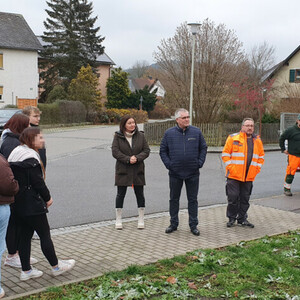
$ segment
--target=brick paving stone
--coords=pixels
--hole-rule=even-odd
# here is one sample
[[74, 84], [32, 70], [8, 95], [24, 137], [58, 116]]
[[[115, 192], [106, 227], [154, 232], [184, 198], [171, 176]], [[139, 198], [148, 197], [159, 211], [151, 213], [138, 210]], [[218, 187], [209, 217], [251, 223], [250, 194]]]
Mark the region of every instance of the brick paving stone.
[[299, 214], [261, 205], [257, 200], [249, 209], [249, 220], [255, 224], [255, 228], [244, 228], [237, 225], [231, 228], [226, 228], [226, 206], [216, 206], [204, 209], [199, 209], [199, 223], [200, 237], [191, 234], [188, 224], [188, 215], [186, 210], [180, 211], [180, 223], [177, 231], [170, 234], [165, 234], [165, 229], [169, 224], [169, 216], [165, 214], [146, 216], [146, 227], [143, 231], [137, 229], [137, 219], [124, 220], [124, 230], [115, 230], [113, 221], [109, 225], [99, 226], [95, 223], [89, 226], [85, 225], [80, 227], [56, 230], [52, 236], [58, 258], [73, 258], [77, 261], [73, 270], [58, 277], [52, 277], [50, 266], [41, 251], [38, 239], [32, 241], [32, 255], [40, 261], [34, 266], [43, 271], [44, 275], [40, 278], [28, 280], [22, 283], [19, 278], [20, 270], [2, 266], [2, 285], [5, 290], [8, 299], [14, 299], [29, 293], [34, 293], [48, 287], [91, 278], [113, 270], [121, 270], [131, 265], [150, 263], [203, 248], [217, 248], [263, 237], [267, 235], [275, 235], [300, 228], [300, 221]]

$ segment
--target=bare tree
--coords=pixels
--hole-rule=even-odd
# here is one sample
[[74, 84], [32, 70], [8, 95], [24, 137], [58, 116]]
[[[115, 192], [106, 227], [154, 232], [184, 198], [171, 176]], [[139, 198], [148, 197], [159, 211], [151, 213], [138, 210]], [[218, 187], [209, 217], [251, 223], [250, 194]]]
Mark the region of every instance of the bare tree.
[[143, 61], [136, 61], [132, 68], [128, 70], [128, 72], [132, 78], [140, 78], [144, 76], [146, 72], [149, 67], [149, 63], [145, 60], [141, 60]]
[[[236, 36], [234, 31], [227, 29], [224, 24], [217, 25], [207, 18], [202, 24], [199, 31], [196, 36], [195, 55], [194, 92], [194, 108], [195, 122], [217, 122], [222, 107], [231, 96], [231, 87], [233, 82], [237, 82], [246, 75], [247, 65], [245, 53], [242, 48], [242, 44]], [[154, 57], [164, 76], [163, 84], [167, 91], [167, 96], [166, 101], [172, 102], [172, 106], [189, 108], [190, 81], [192, 49], [192, 36], [186, 23], [179, 26], [176, 30], [175, 36], [171, 38], [162, 40], [157, 52], [154, 53]]]
[[263, 76], [267, 70], [274, 66], [275, 62], [274, 53], [275, 53], [275, 49], [274, 47], [269, 45], [265, 40], [263, 43], [253, 47], [250, 52], [249, 57], [249, 79], [253, 82], [259, 83], [263, 77]]

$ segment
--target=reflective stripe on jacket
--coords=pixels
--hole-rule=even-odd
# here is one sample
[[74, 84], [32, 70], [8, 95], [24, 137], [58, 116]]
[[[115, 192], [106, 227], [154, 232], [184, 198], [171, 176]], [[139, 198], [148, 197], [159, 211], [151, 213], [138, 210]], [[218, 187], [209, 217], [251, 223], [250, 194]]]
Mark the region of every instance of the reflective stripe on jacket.
[[226, 177], [240, 181], [244, 182], [247, 181], [254, 181], [255, 177], [259, 173], [264, 162], [264, 151], [262, 142], [259, 136], [253, 134], [253, 155], [246, 178], [247, 158], [247, 136], [245, 132], [240, 132], [228, 136], [226, 143], [223, 149], [222, 155], [222, 159], [225, 164], [226, 170]]

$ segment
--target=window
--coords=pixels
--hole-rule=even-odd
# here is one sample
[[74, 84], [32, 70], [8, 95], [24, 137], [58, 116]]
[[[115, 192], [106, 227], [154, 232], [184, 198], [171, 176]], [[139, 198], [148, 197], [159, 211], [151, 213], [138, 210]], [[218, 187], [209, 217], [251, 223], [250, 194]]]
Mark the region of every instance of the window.
[[3, 53], [0, 53], [0, 69], [4, 68], [3, 67]]
[[300, 83], [300, 69], [291, 69], [290, 71], [289, 82], [291, 82]]
[[2, 98], [3, 94], [3, 86], [0, 86], [0, 101], [1, 101], [3, 97]]

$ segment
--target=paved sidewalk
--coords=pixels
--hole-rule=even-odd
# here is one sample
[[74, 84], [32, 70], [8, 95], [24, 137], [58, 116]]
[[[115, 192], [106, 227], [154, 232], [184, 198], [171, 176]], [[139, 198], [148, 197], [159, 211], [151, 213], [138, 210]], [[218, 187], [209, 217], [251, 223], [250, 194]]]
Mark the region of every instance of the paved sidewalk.
[[14, 299], [40, 291], [48, 287], [79, 281], [95, 277], [112, 270], [121, 270], [132, 264], [148, 264], [164, 258], [168, 258], [201, 248], [217, 248], [243, 241], [256, 239], [268, 235], [275, 235], [300, 228], [300, 215], [298, 214], [300, 207], [300, 193], [296, 193], [293, 197], [277, 196], [253, 201], [249, 211], [249, 220], [255, 224], [254, 229], [240, 227], [226, 228], [227, 220], [225, 216], [226, 206], [216, 206], [199, 209], [199, 228], [201, 232], [200, 237], [193, 236], [190, 232], [188, 226], [188, 215], [186, 210], [180, 211], [180, 225], [177, 231], [168, 235], [163, 232], [169, 224], [169, 217], [167, 213], [146, 216], [145, 224], [146, 228], [142, 230], [137, 230], [137, 218], [132, 218], [124, 221], [124, 229], [119, 231], [114, 229], [113, 221], [109, 222], [91, 224], [51, 231], [56, 250], [59, 258], [74, 258], [77, 262], [75, 268], [70, 272], [54, 278], [51, 275], [49, 265], [41, 252], [38, 239], [32, 241], [32, 255], [40, 261], [35, 266], [45, 273], [41, 278], [21, 282], [19, 278], [20, 270], [2, 266], [2, 285], [6, 293], [6, 299]]

